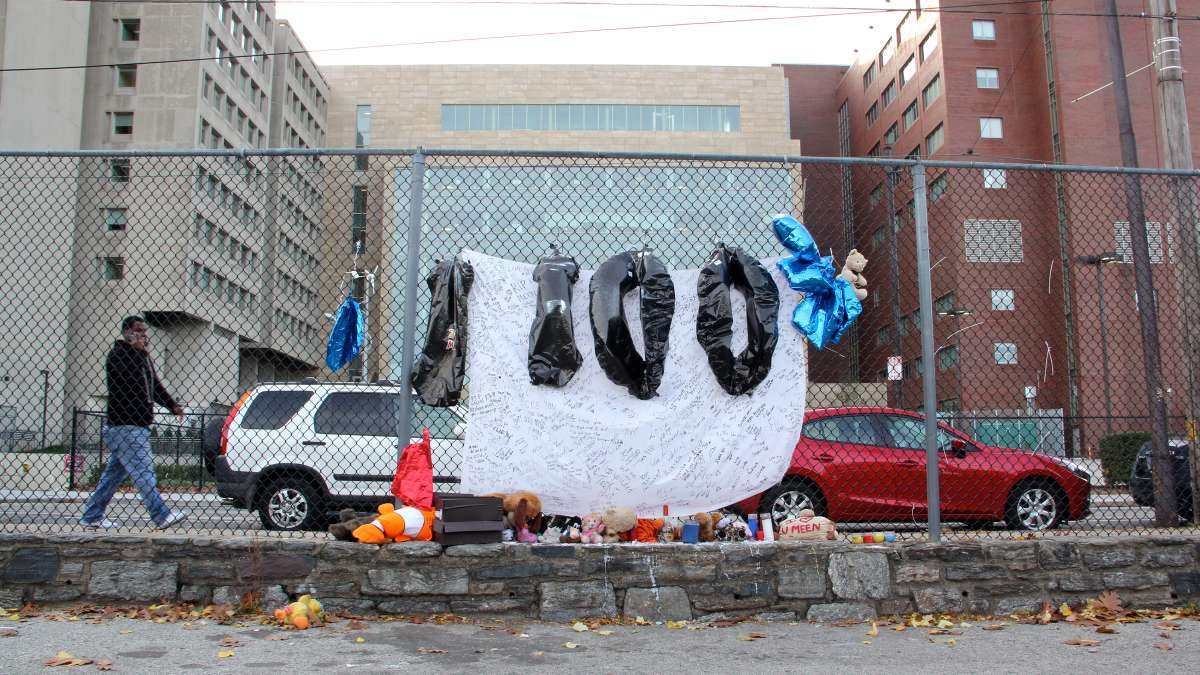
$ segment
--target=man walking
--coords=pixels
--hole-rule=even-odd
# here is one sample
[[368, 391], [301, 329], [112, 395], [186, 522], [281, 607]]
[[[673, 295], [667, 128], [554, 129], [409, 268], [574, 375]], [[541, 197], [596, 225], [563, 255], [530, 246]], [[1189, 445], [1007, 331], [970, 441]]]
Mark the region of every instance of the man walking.
[[129, 476], [156, 526], [162, 530], [184, 519], [187, 512], [169, 509], [157, 489], [149, 438], [149, 428], [153, 421], [153, 404], [157, 403], [171, 410], [179, 420], [183, 422], [183, 409], [167, 392], [157, 377], [148, 350], [149, 341], [147, 324], [141, 316], [127, 316], [121, 323], [122, 339], [115, 342], [107, 357], [105, 366], [108, 397], [106, 422], [102, 432], [103, 443], [110, 453], [108, 463], [93, 493], [89, 499], [80, 522], [83, 526], [108, 529], [118, 525], [105, 516], [105, 511], [118, 486]]

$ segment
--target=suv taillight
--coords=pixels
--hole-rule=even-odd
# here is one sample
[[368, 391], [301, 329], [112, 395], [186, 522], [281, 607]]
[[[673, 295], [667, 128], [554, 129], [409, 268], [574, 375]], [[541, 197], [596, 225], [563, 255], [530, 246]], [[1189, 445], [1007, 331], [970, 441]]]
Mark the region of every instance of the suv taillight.
[[222, 456], [226, 455], [227, 451], [229, 429], [233, 421], [240, 409], [251, 395], [251, 391], [246, 391], [238, 400], [231, 409], [223, 423], [218, 454]]

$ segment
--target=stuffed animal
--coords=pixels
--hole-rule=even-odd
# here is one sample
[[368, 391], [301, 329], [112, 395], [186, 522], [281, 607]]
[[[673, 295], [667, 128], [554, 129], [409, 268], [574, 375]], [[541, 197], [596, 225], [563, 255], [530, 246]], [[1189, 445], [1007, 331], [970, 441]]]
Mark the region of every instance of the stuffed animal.
[[659, 540], [659, 533], [664, 525], [664, 519], [648, 519], [638, 518], [630, 536], [630, 540], [645, 543], [657, 543]]
[[537, 536], [537, 543], [556, 544], [561, 542], [562, 532], [560, 528], [556, 527], [548, 527], [543, 534]]
[[670, 521], [664, 521], [657, 534], [657, 541], [660, 543], [672, 543], [675, 539], [675, 527]]
[[866, 290], [867, 282], [866, 278], [862, 274], [868, 261], [857, 249], [852, 249], [848, 254], [844, 265], [838, 276], [848, 282], [855, 290], [856, 296], [860, 302], [864, 300], [868, 294]]
[[436, 512], [431, 510], [425, 511], [406, 506], [396, 509], [393, 504], [385, 503], [378, 507], [379, 515], [369, 522], [358, 527], [352, 533], [355, 539], [361, 543], [378, 544], [419, 540], [424, 541], [432, 541], [432, 528]]
[[638, 520], [636, 514], [632, 509], [621, 507], [612, 507], [605, 510], [601, 518], [605, 528], [602, 536], [605, 543], [614, 543], [620, 541], [629, 541], [628, 533], [636, 527]]
[[569, 525], [563, 529], [563, 532], [560, 538], [560, 543], [581, 543], [582, 539], [582, 535], [580, 527], [576, 525]]
[[[699, 525], [699, 542], [710, 542], [716, 540], [716, 525], [725, 515], [719, 512], [700, 512], [692, 516], [691, 519]], [[682, 538], [680, 534], [678, 538]]]
[[[482, 496], [501, 498], [504, 517], [504, 527], [506, 531], [511, 531], [511, 535], [505, 535], [504, 541], [520, 541], [528, 543], [536, 542], [536, 535], [542, 530], [542, 507], [540, 499], [537, 495], [527, 491], [518, 491], [510, 493], [490, 493]], [[517, 514], [520, 507], [521, 513]]]
[[829, 519], [822, 516], [816, 516], [812, 509], [803, 509], [797, 517], [787, 519], [781, 522], [776, 537], [781, 540], [836, 540], [837, 534], [835, 523]]
[[356, 540], [353, 534], [354, 530], [363, 525], [371, 523], [375, 518], [374, 514], [360, 516], [352, 509], [342, 509], [339, 513], [339, 522], [334, 523], [329, 526], [328, 530], [336, 540], [352, 542]]
[[582, 530], [580, 536], [580, 542], [584, 544], [596, 544], [604, 542], [605, 525], [600, 514], [596, 513], [589, 513], [582, 518]]
[[739, 516], [733, 515], [726, 515], [717, 522], [715, 529], [715, 533], [717, 541], [724, 541], [735, 542], [744, 541], [752, 538], [748, 524], [742, 520]]

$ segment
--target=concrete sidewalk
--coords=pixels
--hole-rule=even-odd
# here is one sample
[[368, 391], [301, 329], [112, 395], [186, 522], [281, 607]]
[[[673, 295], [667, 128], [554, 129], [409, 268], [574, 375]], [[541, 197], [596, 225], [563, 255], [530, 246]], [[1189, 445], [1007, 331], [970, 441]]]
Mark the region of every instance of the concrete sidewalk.
[[[926, 628], [910, 628], [900, 633], [881, 625], [876, 636], [868, 635], [870, 624], [840, 627], [803, 623], [741, 623], [730, 627], [700, 629], [621, 625], [576, 633], [570, 625], [511, 620], [452, 625], [367, 621], [352, 626], [349, 620], [301, 632], [251, 623], [223, 626], [211, 623], [167, 624], [121, 619], [95, 624], [86, 620], [58, 621], [37, 618], [19, 623], [0, 620], [0, 635], [9, 627], [18, 635], [0, 639], [6, 673], [43, 673], [43, 662], [64, 650], [76, 656], [111, 660], [114, 672], [156, 673], [198, 670], [217, 672], [280, 672], [291, 666], [305, 672], [351, 669], [357, 672], [486, 673], [785, 673], [808, 672], [899, 673], [1131, 673], [1193, 673], [1200, 648], [1200, 622], [1178, 620], [1179, 630], [1156, 628], [1156, 622], [1114, 625], [1116, 634], [1097, 634], [1095, 627], [1069, 624], [1023, 625], [1007, 620], [973, 622], [967, 627], [955, 626], [950, 634], [931, 636]], [[1070, 640], [1097, 640], [1084, 646], [1068, 645]], [[982, 629], [1003, 622], [1002, 630]]]

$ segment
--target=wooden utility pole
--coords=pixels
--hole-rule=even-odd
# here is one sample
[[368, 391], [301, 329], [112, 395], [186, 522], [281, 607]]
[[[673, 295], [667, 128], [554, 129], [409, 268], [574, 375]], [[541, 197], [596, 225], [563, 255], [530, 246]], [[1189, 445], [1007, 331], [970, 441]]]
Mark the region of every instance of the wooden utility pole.
[[[1162, 382], [1157, 312], [1150, 259], [1140, 175], [1126, 172], [1123, 176], [1129, 219], [1129, 226], [1136, 291], [1139, 302], [1139, 314], [1146, 379], [1148, 410], [1150, 420], [1156, 526], [1171, 527], [1178, 525], [1176, 497], [1173, 482], [1172, 460], [1169, 447], [1166, 402], [1166, 389]], [[1136, 141], [1132, 123], [1116, 0], [1107, 0], [1105, 18], [1123, 167], [1138, 168]]]
[[[1178, 233], [1179, 250], [1176, 259], [1179, 265], [1176, 273], [1187, 369], [1187, 434], [1191, 453], [1190, 462], [1193, 506], [1192, 514], [1200, 513], [1200, 447], [1197, 441], [1197, 425], [1200, 418], [1200, 334], [1192, 328], [1200, 325], [1200, 235], [1196, 193], [1200, 180], [1192, 177], [1170, 177], [1174, 224]], [[1160, 143], [1166, 169], [1193, 170], [1193, 164], [1177, 16], [1176, 0], [1148, 0], [1148, 10], [1153, 22], [1158, 116], [1160, 128]]]

